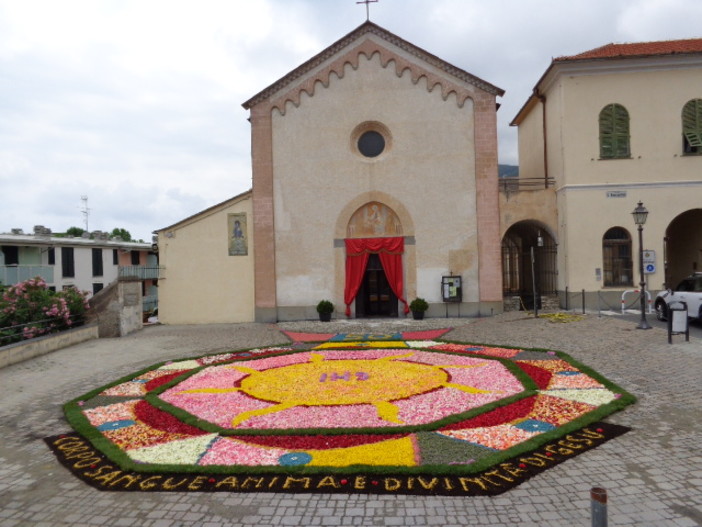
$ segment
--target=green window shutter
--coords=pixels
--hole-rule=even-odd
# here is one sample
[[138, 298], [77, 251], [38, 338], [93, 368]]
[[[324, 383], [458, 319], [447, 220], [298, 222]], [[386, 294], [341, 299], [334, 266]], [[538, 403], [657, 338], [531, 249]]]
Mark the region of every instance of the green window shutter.
[[694, 147], [702, 147], [702, 133], [685, 132], [684, 134], [690, 145]]
[[702, 132], [702, 99], [692, 99], [684, 106], [682, 115], [683, 123], [683, 132], [686, 133], [690, 132], [694, 133], [698, 133]]
[[682, 131], [685, 139], [690, 148], [684, 149], [688, 153], [702, 153], [702, 99], [692, 99], [685, 104], [682, 113]]
[[630, 157], [629, 115], [627, 109], [618, 104], [611, 104], [604, 107], [599, 116], [600, 148], [600, 157], [605, 159]]

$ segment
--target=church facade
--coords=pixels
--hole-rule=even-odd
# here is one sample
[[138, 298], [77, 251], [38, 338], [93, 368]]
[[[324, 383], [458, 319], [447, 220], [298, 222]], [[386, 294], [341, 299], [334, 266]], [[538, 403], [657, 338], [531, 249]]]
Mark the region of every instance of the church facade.
[[[248, 256], [229, 254], [222, 249], [231, 244], [232, 230], [223, 218], [219, 239], [204, 236], [196, 251], [214, 256], [216, 269], [248, 258], [254, 283], [242, 285], [243, 292], [253, 287], [253, 306], [226, 321], [253, 320], [263, 322], [316, 318], [316, 304], [325, 298], [336, 305], [336, 316], [404, 316], [413, 297], [423, 297], [431, 305], [427, 316], [448, 314], [464, 316], [488, 315], [502, 311], [497, 163], [496, 100], [504, 91], [436, 57], [368, 21], [243, 104], [250, 111], [253, 185], [250, 197]], [[178, 238], [179, 224], [157, 231], [164, 269], [160, 318], [164, 322], [183, 322], [182, 315], [172, 319], [169, 303], [177, 302], [189, 264], [178, 258], [179, 272], [172, 269]], [[451, 304], [442, 302], [450, 287]], [[442, 290], [442, 278], [453, 277]]]
[[496, 98], [503, 91], [443, 61], [371, 23], [366, 23], [243, 104], [251, 112], [254, 229], [255, 321], [285, 320], [314, 317], [317, 302], [328, 298], [348, 316], [403, 314], [413, 296], [423, 297], [437, 309], [441, 306], [441, 276], [462, 276], [461, 304], [451, 306], [467, 315], [493, 311], [501, 306], [497, 188]]
[[[158, 231], [162, 265], [160, 321], [181, 324], [188, 317], [174, 307], [181, 299], [185, 305], [198, 301], [200, 319], [222, 322], [297, 320], [317, 317], [316, 305], [322, 299], [334, 302], [337, 316], [404, 316], [412, 299], [420, 296], [430, 303], [429, 315], [474, 316], [502, 311], [497, 165], [496, 100], [504, 91], [436, 57], [368, 21], [243, 104], [250, 111], [253, 187], [236, 210], [224, 202], [220, 224], [197, 245], [197, 249], [179, 249], [180, 229], [197, 229], [198, 216]], [[175, 257], [178, 251], [205, 254], [214, 259], [213, 269], [240, 267], [245, 258], [248, 271], [238, 273], [242, 281], [254, 276], [248, 284], [220, 280], [218, 294], [201, 303], [187, 277], [198, 276], [195, 265], [200, 258]], [[247, 255], [233, 254], [224, 249], [232, 245], [233, 229], [226, 218], [249, 207]], [[451, 276], [452, 303], [443, 303], [442, 277]], [[231, 310], [232, 299], [249, 307]], [[217, 296], [228, 299], [221, 306]]]

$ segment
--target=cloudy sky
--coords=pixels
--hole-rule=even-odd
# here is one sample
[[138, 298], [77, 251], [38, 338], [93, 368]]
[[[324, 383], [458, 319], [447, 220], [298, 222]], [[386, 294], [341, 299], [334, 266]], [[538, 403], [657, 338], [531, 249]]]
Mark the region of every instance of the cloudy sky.
[[[81, 197], [88, 196], [89, 230], [125, 228], [135, 237], [149, 241], [153, 230], [164, 227], [251, 188], [249, 126], [242, 103], [365, 21], [365, 7], [349, 0], [0, 0], [0, 233], [16, 227], [29, 231], [38, 223], [60, 232], [71, 226], [85, 227]], [[370, 6], [371, 20], [408, 41], [505, 90], [498, 115], [500, 163], [517, 164], [516, 130], [508, 125], [553, 57], [577, 53], [609, 43], [702, 37], [702, 2], [685, 0], [382, 0]]]

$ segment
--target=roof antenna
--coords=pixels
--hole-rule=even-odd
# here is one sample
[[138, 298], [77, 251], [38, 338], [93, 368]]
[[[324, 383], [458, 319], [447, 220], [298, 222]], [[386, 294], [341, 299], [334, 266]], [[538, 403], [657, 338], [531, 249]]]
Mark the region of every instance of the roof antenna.
[[81, 210], [82, 215], [83, 213], [84, 218], [85, 228], [86, 232], [89, 231], [89, 213], [90, 209], [88, 207], [88, 197], [87, 195], [83, 195], [81, 196], [81, 200], [83, 203], [83, 207]]
[[360, 4], [364, 4], [366, 5], [366, 9], [367, 21], [371, 20], [370, 19], [369, 4], [372, 3], [376, 3], [380, 0], [361, 0], [363, 1], [358, 1], [355, 3]]

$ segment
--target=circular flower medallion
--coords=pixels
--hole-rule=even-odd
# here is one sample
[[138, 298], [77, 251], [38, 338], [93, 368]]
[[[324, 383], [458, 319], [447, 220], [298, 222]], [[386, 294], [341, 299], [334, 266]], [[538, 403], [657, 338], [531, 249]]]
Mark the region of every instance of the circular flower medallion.
[[233, 429], [375, 428], [425, 425], [522, 392], [525, 387], [500, 361], [416, 350], [358, 350], [338, 350], [309, 352], [207, 367], [161, 394], [161, 400], [222, 428]]

